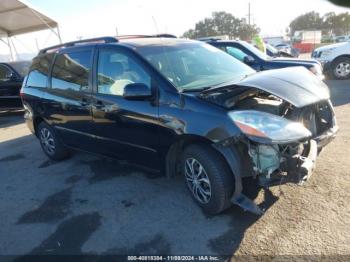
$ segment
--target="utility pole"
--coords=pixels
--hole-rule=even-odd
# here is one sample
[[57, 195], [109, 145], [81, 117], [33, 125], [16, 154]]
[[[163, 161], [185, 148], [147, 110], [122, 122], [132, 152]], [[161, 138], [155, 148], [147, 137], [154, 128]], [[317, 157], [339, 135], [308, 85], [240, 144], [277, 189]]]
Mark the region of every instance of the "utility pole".
[[248, 6], [248, 24], [251, 25], [251, 5], [249, 1]]

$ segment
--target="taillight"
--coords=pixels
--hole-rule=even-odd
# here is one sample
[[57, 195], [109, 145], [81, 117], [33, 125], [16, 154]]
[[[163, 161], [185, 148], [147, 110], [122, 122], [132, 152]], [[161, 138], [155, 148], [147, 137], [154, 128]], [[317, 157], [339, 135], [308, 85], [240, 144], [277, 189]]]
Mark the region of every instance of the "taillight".
[[20, 97], [22, 98], [24, 96], [23, 87], [20, 89]]

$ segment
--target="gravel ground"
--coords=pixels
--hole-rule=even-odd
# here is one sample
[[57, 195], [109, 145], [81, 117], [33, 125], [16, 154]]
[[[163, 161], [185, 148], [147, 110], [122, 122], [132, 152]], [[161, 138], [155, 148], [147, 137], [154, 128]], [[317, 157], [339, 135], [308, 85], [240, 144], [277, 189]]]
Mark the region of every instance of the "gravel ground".
[[[83, 153], [75, 153], [70, 160], [57, 163], [48, 160], [41, 150], [38, 141], [29, 132], [23, 122], [21, 114], [0, 114], [0, 255], [24, 256], [30, 254], [152, 254], [238, 255], [245, 259], [254, 256], [269, 256], [277, 261], [289, 255], [300, 255], [297, 259], [328, 259], [332, 261], [350, 259], [350, 122], [350, 81], [329, 81], [340, 130], [338, 137], [322, 152], [318, 160], [316, 171], [307, 183], [302, 186], [290, 184], [274, 187], [267, 191], [261, 190], [249, 181], [245, 181], [247, 186], [246, 193], [267, 208], [266, 213], [260, 218], [243, 211], [235, 206], [215, 217], [207, 217], [193, 202], [181, 178], [171, 180], [145, 172], [115, 161]], [[10, 260], [14, 257], [3, 256], [0, 260]]]

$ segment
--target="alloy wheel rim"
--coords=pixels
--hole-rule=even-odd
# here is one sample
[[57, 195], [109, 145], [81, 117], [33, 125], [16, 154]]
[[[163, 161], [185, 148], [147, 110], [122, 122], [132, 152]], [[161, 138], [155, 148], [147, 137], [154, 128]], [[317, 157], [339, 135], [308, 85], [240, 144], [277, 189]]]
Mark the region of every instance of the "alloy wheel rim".
[[335, 71], [336, 75], [340, 77], [345, 77], [349, 75], [350, 73], [350, 63], [342, 62], [340, 63], [336, 66]]
[[211, 196], [211, 186], [209, 178], [204, 168], [199, 161], [193, 158], [188, 158], [185, 162], [185, 176], [187, 184], [193, 195], [199, 202], [203, 204], [207, 204], [210, 200]]
[[55, 150], [55, 146], [54, 139], [50, 131], [46, 128], [42, 128], [41, 130], [40, 139], [42, 145], [46, 152], [51, 155], [54, 154]]

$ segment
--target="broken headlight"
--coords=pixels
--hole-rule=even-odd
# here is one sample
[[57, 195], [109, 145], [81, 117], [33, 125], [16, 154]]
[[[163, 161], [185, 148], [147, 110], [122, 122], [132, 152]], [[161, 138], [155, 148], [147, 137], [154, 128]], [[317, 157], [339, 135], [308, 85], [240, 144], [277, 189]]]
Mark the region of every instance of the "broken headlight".
[[228, 113], [229, 116], [234, 122], [240, 130], [252, 140], [261, 143], [266, 143], [283, 144], [295, 142], [305, 139], [311, 136], [311, 132], [300, 123], [294, 122], [278, 116], [268, 113], [252, 110], [245, 110], [243, 111], [233, 111]]

